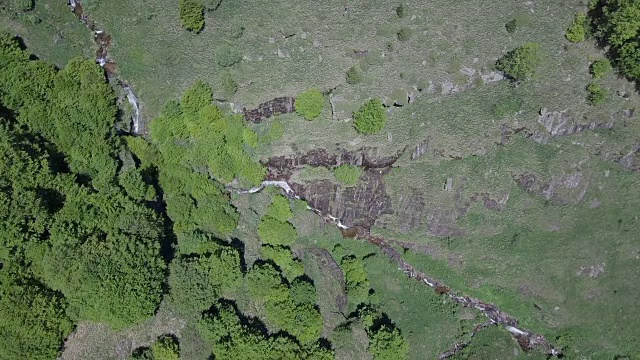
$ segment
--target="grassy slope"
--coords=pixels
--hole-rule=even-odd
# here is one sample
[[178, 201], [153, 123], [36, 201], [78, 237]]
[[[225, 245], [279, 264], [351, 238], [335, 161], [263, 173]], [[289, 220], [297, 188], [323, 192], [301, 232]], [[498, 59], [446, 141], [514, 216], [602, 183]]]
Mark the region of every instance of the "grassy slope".
[[[22, 38], [29, 51], [44, 59], [52, 62], [61, 68], [74, 56], [94, 57], [95, 47], [90, 32], [82, 25], [72, 13], [65, 1], [40, 0], [35, 2], [35, 8], [27, 13], [19, 16], [8, 16], [11, 14], [0, 14], [0, 30], [9, 32]], [[29, 19], [39, 19], [39, 22], [33, 22]]]

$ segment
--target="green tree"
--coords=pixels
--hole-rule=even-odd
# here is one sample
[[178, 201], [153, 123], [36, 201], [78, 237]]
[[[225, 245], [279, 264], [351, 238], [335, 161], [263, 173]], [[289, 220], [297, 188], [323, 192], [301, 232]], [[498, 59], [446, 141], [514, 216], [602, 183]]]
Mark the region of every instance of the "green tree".
[[367, 303], [370, 289], [370, 284], [362, 261], [356, 257], [351, 255], [352, 256], [347, 256], [342, 259], [340, 265], [343, 271], [345, 277], [347, 293], [351, 304], [357, 305], [363, 303]]
[[197, 33], [201, 31], [204, 27], [205, 23], [204, 16], [204, 6], [199, 2], [195, 0], [179, 0], [179, 16], [183, 27], [190, 31]]
[[266, 260], [272, 260], [279, 267], [289, 280], [292, 280], [304, 274], [304, 264], [298, 259], [294, 258], [293, 254], [288, 247], [281, 246], [263, 245], [261, 251], [262, 258]]
[[637, 80], [640, 76], [640, 40], [638, 35], [640, 34], [640, 2], [633, 0], [599, 0], [592, 1], [590, 14], [594, 16], [592, 20], [595, 25], [596, 34], [601, 41], [611, 45], [610, 53], [618, 70], [624, 75], [632, 79]]
[[366, 102], [358, 111], [354, 112], [355, 127], [358, 132], [366, 135], [375, 134], [381, 131], [386, 123], [387, 117], [384, 106], [379, 99], [373, 99]]
[[505, 24], [505, 28], [507, 32], [511, 34], [516, 32], [517, 26], [517, 21], [516, 19], [512, 19]]
[[280, 245], [291, 245], [297, 238], [297, 232], [294, 226], [289, 222], [282, 222], [273, 218], [265, 215], [260, 221], [258, 228], [258, 235], [263, 244]]
[[321, 114], [324, 103], [324, 96], [319, 90], [315, 89], [309, 89], [298, 96], [295, 100], [295, 110], [298, 115], [303, 116], [307, 120], [312, 120], [316, 118]]
[[355, 185], [358, 181], [363, 172], [361, 167], [350, 165], [345, 164], [337, 167], [334, 170], [334, 176], [342, 183], [346, 185], [351, 186]]
[[25, 276], [12, 264], [4, 262], [0, 272], [0, 334], [0, 359], [31, 359], [38, 360], [53, 359], [57, 357], [64, 340], [71, 332], [74, 325], [65, 313], [65, 302], [62, 297], [41, 284], [35, 279]]
[[568, 40], [574, 43], [577, 43], [585, 41], [588, 31], [588, 16], [584, 13], [578, 13], [575, 17], [572, 24], [566, 31], [565, 35]]
[[[240, 254], [231, 246], [217, 242], [210, 236], [202, 234], [197, 235], [193, 234], [189, 238], [198, 238], [201, 242], [206, 241], [206, 246], [189, 246], [194, 251], [206, 251], [202, 254], [191, 254], [179, 256], [173, 261], [170, 267], [169, 285], [170, 289], [169, 300], [175, 310], [184, 315], [197, 314], [209, 308], [214, 300], [235, 289], [241, 284], [242, 277], [240, 264]], [[180, 251], [186, 250], [179, 244]]]
[[293, 216], [291, 209], [290, 203], [288, 198], [282, 195], [275, 195], [273, 198], [271, 203], [267, 209], [265, 216], [268, 216], [278, 221], [282, 222], [286, 222], [290, 220]]
[[248, 291], [253, 298], [264, 301], [281, 301], [287, 298], [288, 294], [288, 290], [282, 282], [282, 279], [279, 271], [272, 265], [268, 263], [257, 263], [251, 268], [245, 277]]
[[612, 67], [611, 62], [607, 59], [600, 59], [602, 60], [597, 60], [592, 63], [590, 67], [590, 72], [594, 79], [599, 79], [604, 77], [609, 73], [612, 71]]
[[166, 335], [159, 338], [148, 348], [137, 349], [129, 359], [160, 360], [179, 360], [180, 356], [179, 342], [172, 336]]
[[540, 49], [538, 44], [534, 43], [528, 43], [509, 52], [496, 62], [496, 68], [505, 73], [513, 79], [517, 81], [525, 80], [531, 77], [535, 74], [535, 71], [541, 60]]
[[397, 360], [408, 359], [409, 346], [397, 328], [390, 328], [383, 324], [380, 329], [374, 332], [370, 337], [369, 352], [373, 355], [373, 359], [378, 360]]
[[603, 87], [599, 85], [594, 83], [590, 83], [587, 87], [588, 94], [587, 98], [590, 104], [596, 106], [601, 104], [606, 101], [608, 95], [607, 91]]

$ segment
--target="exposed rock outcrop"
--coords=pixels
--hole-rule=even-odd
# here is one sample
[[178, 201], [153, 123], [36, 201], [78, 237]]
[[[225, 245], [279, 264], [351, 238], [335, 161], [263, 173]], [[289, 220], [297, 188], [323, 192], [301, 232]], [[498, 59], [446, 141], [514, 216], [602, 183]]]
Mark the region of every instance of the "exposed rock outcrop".
[[279, 97], [264, 103], [260, 104], [257, 108], [249, 110], [243, 109], [243, 114], [246, 120], [256, 123], [262, 122], [264, 120], [275, 115], [291, 113], [294, 111], [295, 99], [292, 97]]
[[585, 123], [580, 123], [574, 120], [568, 110], [558, 111], [549, 111], [545, 108], [541, 108], [538, 123], [542, 126], [543, 130], [536, 130], [530, 135], [534, 140], [540, 143], [544, 143], [554, 137], [570, 135], [590, 130], [603, 129], [612, 129], [618, 120], [633, 118], [636, 109], [619, 111], [611, 116], [609, 121], [593, 121]]

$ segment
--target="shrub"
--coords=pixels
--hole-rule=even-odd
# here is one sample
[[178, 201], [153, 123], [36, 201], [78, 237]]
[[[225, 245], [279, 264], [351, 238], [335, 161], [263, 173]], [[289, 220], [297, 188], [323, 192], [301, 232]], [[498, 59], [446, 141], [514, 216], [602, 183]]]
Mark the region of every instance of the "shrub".
[[383, 326], [377, 331], [370, 335], [369, 351], [373, 356], [373, 360], [397, 360], [408, 359], [409, 347], [406, 341], [397, 328], [393, 327], [393, 330], [385, 325], [381, 325]]
[[607, 93], [606, 89], [595, 83], [592, 83], [587, 86], [588, 95], [587, 99], [591, 105], [599, 105], [605, 102], [607, 97]]
[[606, 0], [592, 1], [590, 14], [593, 14], [599, 17], [594, 19], [596, 33], [601, 41], [611, 45], [610, 52], [619, 71], [624, 75], [632, 79], [637, 80], [640, 76], [640, 28], [640, 17], [636, 14], [640, 14], [640, 2], [636, 1]]
[[338, 181], [346, 185], [356, 185], [362, 173], [362, 169], [360, 167], [351, 165], [342, 165], [334, 169], [334, 175]]
[[396, 13], [399, 18], [403, 18], [407, 16], [408, 12], [408, 8], [406, 4], [402, 3], [396, 9]]
[[319, 90], [315, 89], [309, 89], [298, 96], [295, 101], [295, 110], [298, 115], [303, 116], [307, 120], [312, 120], [320, 115], [324, 104], [324, 96]]
[[289, 199], [282, 195], [274, 195], [272, 202], [269, 206], [265, 215], [273, 218], [281, 222], [285, 222], [290, 220], [293, 216], [290, 204]]
[[524, 80], [533, 76], [536, 68], [539, 64], [541, 60], [539, 45], [536, 43], [528, 43], [509, 52], [496, 62], [496, 68], [501, 71], [502, 71], [515, 80], [518, 81]]
[[14, 11], [19, 12], [26, 12], [32, 10], [34, 5], [33, 0], [11, 0], [11, 7]]
[[386, 122], [387, 118], [384, 106], [379, 99], [372, 99], [365, 103], [359, 110], [354, 113], [355, 127], [358, 132], [364, 134], [375, 134], [382, 130]]
[[291, 223], [279, 221], [271, 217], [265, 216], [261, 220], [258, 226], [258, 235], [262, 243], [276, 245], [289, 245], [295, 241], [297, 237], [297, 232], [295, 228]]
[[588, 20], [587, 15], [583, 13], [578, 13], [575, 17], [572, 24], [566, 31], [565, 35], [568, 40], [574, 43], [578, 43], [583, 41], [586, 39], [588, 28]]
[[512, 19], [505, 24], [505, 28], [508, 33], [513, 33], [515, 32], [517, 27], [517, 23], [516, 19]]
[[204, 6], [196, 0], [179, 0], [179, 14], [182, 25], [188, 30], [197, 33], [203, 29], [205, 24], [204, 19]]
[[216, 61], [220, 66], [225, 67], [229, 67], [234, 65], [238, 63], [242, 60], [242, 54], [236, 49], [228, 45], [224, 45], [220, 47], [216, 57]]
[[354, 85], [359, 83], [362, 82], [363, 78], [362, 72], [357, 68], [354, 66], [347, 71], [346, 76], [346, 82], [351, 85]]
[[599, 79], [605, 76], [610, 72], [612, 71], [612, 67], [611, 62], [607, 59], [603, 59], [601, 60], [597, 60], [593, 62], [590, 68], [590, 72], [594, 79]]
[[410, 38], [412, 34], [412, 33], [411, 29], [407, 28], [401, 28], [397, 33], [398, 40], [403, 41], [408, 41]]
[[220, 86], [222, 90], [222, 93], [225, 99], [229, 99], [236, 93], [238, 89], [238, 85], [234, 79], [232, 74], [226, 71], [221, 73], [219, 80]]

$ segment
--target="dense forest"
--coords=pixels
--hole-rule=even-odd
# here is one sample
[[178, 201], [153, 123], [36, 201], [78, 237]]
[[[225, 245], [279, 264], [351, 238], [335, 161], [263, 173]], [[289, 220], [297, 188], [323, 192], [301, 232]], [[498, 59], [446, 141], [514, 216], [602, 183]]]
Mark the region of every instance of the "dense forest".
[[[0, 327], [4, 335], [0, 341], [0, 359], [55, 359], [78, 321], [102, 322], [114, 329], [125, 329], [154, 315], [163, 300], [175, 313], [196, 324], [202, 338], [211, 345], [216, 359], [333, 359], [331, 344], [320, 340], [323, 323], [316, 301], [316, 290], [290, 247], [297, 237], [289, 198], [275, 194], [258, 224], [262, 258], [246, 269], [244, 255], [229, 237], [238, 224], [239, 213], [230, 201], [228, 186], [252, 186], [262, 182], [266, 169], [254, 159], [259, 136], [245, 124], [241, 116], [228, 114], [212, 104], [213, 90], [206, 83], [196, 82], [176, 101], [168, 101], [161, 116], [153, 121], [150, 140], [117, 133], [114, 127], [118, 116], [114, 93], [101, 68], [91, 60], [73, 59], [62, 70], [30, 55], [17, 39], [5, 34], [0, 35], [0, 142], [4, 156], [0, 161], [1, 240], [0, 253]], [[356, 303], [345, 326], [365, 326], [371, 338], [371, 351], [379, 359], [406, 357], [408, 348], [398, 329], [375, 308], [368, 299], [369, 287], [360, 259], [345, 254], [343, 264], [347, 270], [348, 292]], [[179, 357], [178, 339], [165, 336], [149, 347], [133, 352], [133, 358], [162, 359]], [[232, 299], [243, 293], [264, 307], [267, 322], [281, 330], [277, 333], [266, 332], [262, 320], [245, 316]]]

